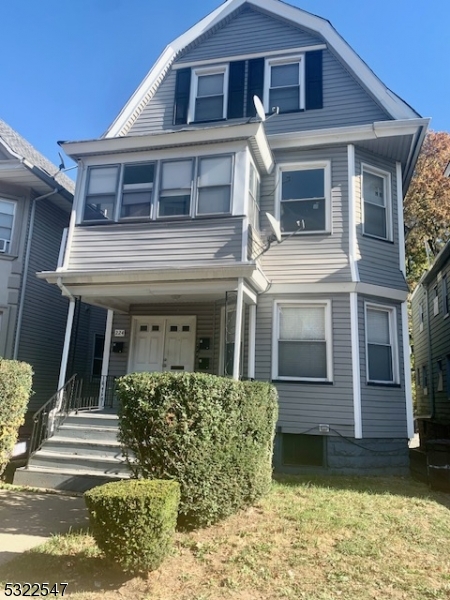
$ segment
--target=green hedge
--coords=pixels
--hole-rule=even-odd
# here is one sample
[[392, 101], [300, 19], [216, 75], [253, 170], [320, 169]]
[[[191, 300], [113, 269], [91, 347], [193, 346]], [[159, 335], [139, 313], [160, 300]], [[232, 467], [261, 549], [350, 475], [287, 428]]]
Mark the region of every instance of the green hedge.
[[178, 481], [181, 487], [179, 525], [188, 527], [208, 525], [255, 501], [269, 490], [271, 480], [274, 431], [277, 418], [277, 390], [266, 382], [242, 382], [200, 373], [134, 373], [118, 380], [117, 388], [120, 401], [119, 418], [119, 439], [135, 476], [152, 479], [170, 479]]
[[17, 440], [19, 428], [23, 423], [27, 406], [31, 392], [32, 378], [32, 370], [30, 365], [26, 363], [11, 360], [7, 360], [0, 358], [0, 476], [8, 464], [11, 453]]
[[89, 490], [84, 495], [89, 514], [91, 530], [98, 545], [108, 558], [119, 564], [124, 571], [141, 572], [157, 569], [171, 549], [177, 518], [180, 490], [177, 482], [169, 481], [123, 480], [102, 485]]

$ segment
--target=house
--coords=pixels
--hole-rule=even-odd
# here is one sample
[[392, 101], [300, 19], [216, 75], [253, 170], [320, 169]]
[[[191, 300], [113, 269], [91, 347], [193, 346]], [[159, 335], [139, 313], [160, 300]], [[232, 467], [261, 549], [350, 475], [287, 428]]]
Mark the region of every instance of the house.
[[275, 382], [279, 395], [280, 408], [274, 466], [287, 471], [312, 467], [339, 473], [400, 473], [408, 468], [408, 440], [413, 434], [402, 206], [428, 124], [378, 78], [326, 20], [276, 0], [228, 0], [168, 46], [107, 131], [98, 139], [62, 142], [63, 151], [79, 164], [73, 212], [58, 268], [43, 269], [38, 277], [61, 288], [70, 301], [66, 345], [71, 337], [75, 297], [108, 311], [101, 376], [117, 377], [132, 371], [195, 371]]
[[450, 242], [448, 242], [441, 251], [430, 268], [421, 279], [412, 296], [411, 304], [412, 312], [412, 329], [415, 363], [416, 409], [421, 445], [423, 449], [429, 439], [450, 438], [450, 271]]
[[[74, 182], [43, 156], [5, 122], [0, 119], [0, 357], [26, 361], [33, 366], [33, 392], [28, 409], [28, 418], [58, 390], [58, 385], [69, 303], [61, 294], [59, 289], [36, 277], [36, 271], [57, 269], [62, 237], [68, 225], [73, 204]], [[101, 311], [87, 307], [79, 321], [86, 324], [86, 315], [96, 313], [98, 330], [104, 334], [104, 316], [101, 324]], [[77, 351], [73, 346], [69, 364], [70, 370], [80, 358], [82, 345], [80, 336], [73, 336], [81, 343]], [[83, 367], [86, 360], [90, 352], [84, 352]], [[82, 308], [79, 301], [77, 307]]]

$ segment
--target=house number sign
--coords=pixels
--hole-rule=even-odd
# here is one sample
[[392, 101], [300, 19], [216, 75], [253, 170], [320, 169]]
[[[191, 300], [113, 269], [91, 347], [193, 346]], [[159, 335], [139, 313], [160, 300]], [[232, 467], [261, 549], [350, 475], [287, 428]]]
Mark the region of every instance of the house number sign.
[[123, 329], [118, 329], [114, 330], [114, 337], [125, 337], [125, 330]]

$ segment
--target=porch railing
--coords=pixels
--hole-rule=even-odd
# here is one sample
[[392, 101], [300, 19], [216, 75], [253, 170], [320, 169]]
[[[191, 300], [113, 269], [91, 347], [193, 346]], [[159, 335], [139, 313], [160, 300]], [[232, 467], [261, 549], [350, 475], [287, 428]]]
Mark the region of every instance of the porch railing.
[[59, 391], [58, 390], [33, 416], [33, 426], [29, 451], [29, 459], [41, 448], [44, 442], [57, 432], [69, 414], [74, 409], [78, 393], [80, 382], [74, 374]]
[[80, 384], [75, 410], [77, 411], [94, 410], [101, 408], [111, 409], [115, 407], [116, 400], [115, 389], [115, 384], [116, 378], [113, 376], [102, 376], [98, 377], [86, 376], [80, 379]]

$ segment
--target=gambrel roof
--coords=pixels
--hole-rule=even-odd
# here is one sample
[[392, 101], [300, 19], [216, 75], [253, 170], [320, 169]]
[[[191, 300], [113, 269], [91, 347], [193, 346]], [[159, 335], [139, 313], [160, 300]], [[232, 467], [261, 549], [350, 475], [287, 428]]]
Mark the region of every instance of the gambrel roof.
[[173, 62], [181, 53], [198, 39], [212, 32], [225, 20], [245, 5], [251, 8], [260, 9], [277, 18], [281, 18], [298, 27], [302, 27], [322, 37], [329, 49], [345, 63], [346, 67], [374, 97], [393, 119], [405, 120], [419, 117], [418, 113], [394, 93], [386, 87], [367, 65], [337, 32], [328, 20], [322, 18], [278, 0], [226, 0], [223, 4], [167, 46], [159, 58], [105, 134], [107, 138], [125, 135], [133, 122], [152, 98]]

